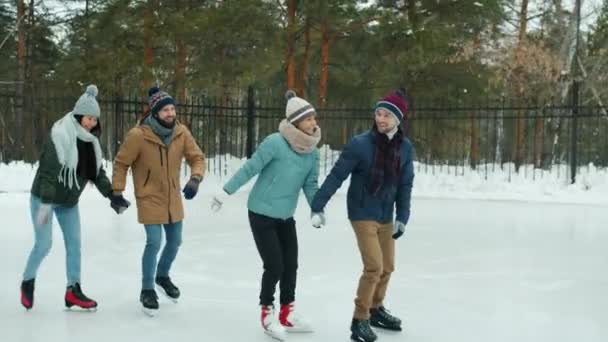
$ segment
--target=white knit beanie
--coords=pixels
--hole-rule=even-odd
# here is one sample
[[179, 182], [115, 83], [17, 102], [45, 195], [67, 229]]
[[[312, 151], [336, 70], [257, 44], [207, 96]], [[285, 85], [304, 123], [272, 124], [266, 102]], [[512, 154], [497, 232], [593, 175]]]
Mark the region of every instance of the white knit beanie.
[[300, 121], [309, 116], [315, 114], [315, 109], [310, 103], [303, 99], [297, 96], [293, 90], [288, 90], [285, 95], [287, 100], [286, 111], [286, 119], [291, 123], [295, 125]]

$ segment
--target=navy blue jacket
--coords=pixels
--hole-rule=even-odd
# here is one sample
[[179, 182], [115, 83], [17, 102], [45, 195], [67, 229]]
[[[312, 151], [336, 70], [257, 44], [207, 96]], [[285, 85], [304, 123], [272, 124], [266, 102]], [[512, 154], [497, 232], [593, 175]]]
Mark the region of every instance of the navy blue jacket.
[[352, 221], [369, 220], [385, 223], [393, 222], [393, 217], [396, 208], [396, 220], [407, 224], [410, 214], [411, 193], [414, 176], [413, 162], [414, 154], [414, 148], [408, 139], [404, 137], [400, 150], [401, 174], [397, 185], [383, 185], [377, 195], [372, 195], [367, 189], [373, 165], [375, 150], [375, 132], [371, 130], [352, 138], [344, 148], [339, 158], [312, 201], [311, 208], [313, 212], [322, 212], [327, 203], [348, 176], [351, 175], [350, 185], [348, 190], [347, 199], [348, 218]]

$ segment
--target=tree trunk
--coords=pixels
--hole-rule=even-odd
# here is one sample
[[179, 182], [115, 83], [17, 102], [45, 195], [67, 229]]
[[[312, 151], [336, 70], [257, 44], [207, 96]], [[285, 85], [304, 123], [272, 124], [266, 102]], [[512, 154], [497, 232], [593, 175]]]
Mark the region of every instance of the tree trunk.
[[297, 0], [287, 0], [287, 17], [288, 21], [287, 26], [287, 54], [286, 58], [287, 64], [286, 71], [287, 69], [287, 83], [288, 89], [295, 89], [296, 85], [296, 71], [295, 69], [296, 65], [295, 57], [296, 35], [296, 23], [295, 21]]
[[[470, 133], [470, 165], [472, 169], [476, 169], [479, 162], [480, 143], [479, 134], [478, 117], [476, 111], [471, 111], [469, 115], [470, 115], [470, 122], [471, 126]], [[481, 45], [481, 34], [479, 31], [474, 38], [474, 50], [475, 55], [477, 55]]]
[[544, 119], [543, 115], [539, 115], [538, 112], [535, 121], [534, 147], [534, 164], [536, 168], [541, 168], [542, 166], [543, 147], [544, 127]]
[[320, 70], [320, 77], [318, 95], [319, 93], [318, 105], [317, 103], [318, 109], [324, 109], [327, 103], [327, 95], [329, 75], [329, 68], [331, 40], [330, 34], [328, 28], [327, 20], [325, 18], [321, 23], [321, 34], [322, 38], [321, 45], [321, 56], [320, 61], [321, 65]]
[[34, 116], [33, 111], [36, 109], [33, 103], [34, 99], [33, 94], [33, 69], [35, 61], [33, 54], [34, 49], [33, 45], [35, 32], [35, 0], [30, 0], [28, 8], [28, 18], [26, 32], [26, 50], [24, 80], [23, 88], [24, 94], [22, 119], [26, 124], [23, 125], [24, 134], [22, 143], [23, 147], [23, 159], [28, 162], [36, 160], [38, 155], [36, 146], [37, 146], [35, 130], [37, 125], [39, 125], [41, 120], [31, 120]]
[[[175, 86], [174, 90], [179, 104], [185, 104], [187, 96], [186, 89], [186, 78], [187, 56], [187, 49], [183, 35], [178, 29], [175, 36], [176, 52], [175, 75], [174, 74]], [[182, 122], [190, 129], [191, 129], [190, 117], [187, 112], [187, 108], [182, 107], [179, 114], [180, 114]], [[175, 0], [175, 3], [177, 12], [189, 9], [182, 7], [182, 1]]]
[[85, 3], [85, 33], [84, 31], [85, 39], [84, 52], [83, 57], [84, 55], [84, 60], [85, 70], [87, 74], [90, 73], [90, 38], [89, 29], [90, 31], [89, 10], [89, 5], [90, 1], [86, 0]]
[[408, 20], [415, 35], [416, 32], [418, 28], [418, 18], [417, 14], [416, 7], [417, 0], [407, 0], [407, 7], [403, 7], [407, 9], [407, 14]]
[[[576, 45], [577, 22], [574, 17], [577, 12], [576, 4], [575, 7], [571, 15], [569, 24], [566, 29], [560, 51], [560, 58], [562, 67], [561, 74], [569, 75], [571, 74]], [[563, 152], [561, 152], [559, 147], [563, 123], [560, 117], [556, 117], [553, 124], [554, 132], [552, 150], [552, 157], [553, 163], [561, 162]], [[561, 0], [554, 0], [554, 4], [556, 9], [557, 19], [560, 28], [566, 27], [564, 16], [564, 13]], [[567, 81], [561, 83], [561, 92], [560, 96], [562, 104], [566, 104], [569, 90], [571, 86], [571, 82]], [[568, 111], [561, 111], [564, 114]]]
[[[516, 92], [518, 100], [523, 99], [525, 93], [523, 75], [520, 67], [524, 62], [522, 55], [524, 51], [524, 45], [526, 38], [527, 26], [528, 0], [522, 0], [520, 15], [520, 19], [518, 35], [518, 45], [516, 55], [516, 71], [515, 75]], [[517, 111], [515, 126], [515, 138], [514, 159], [516, 172], [518, 172], [524, 160], [525, 127], [524, 120], [524, 111], [521, 109]]]
[[[176, 98], [178, 99], [178, 103], [183, 104], [186, 102], [187, 95], [185, 86], [186, 80], [185, 78], [187, 61], [187, 55], [186, 46], [182, 37], [176, 37], [176, 55], [175, 78], [175, 86]], [[189, 117], [182, 108], [182, 118], [186, 126], [190, 128], [190, 122]]]
[[143, 28], [144, 36], [144, 69], [142, 81], [142, 88], [147, 89], [151, 86], [154, 80], [153, 79], [152, 69], [153, 65], [153, 41], [154, 31], [153, 27], [154, 21], [154, 13], [157, 5], [156, 0], [148, 0], [144, 12], [144, 30]]
[[310, 34], [311, 26], [308, 14], [305, 21], [304, 40], [304, 53], [300, 61], [298, 69], [297, 90], [298, 95], [305, 98], [307, 97], [306, 91], [308, 84], [308, 68], [310, 56], [311, 37]]
[[[25, 71], [26, 65], [26, 28], [24, 24], [25, 19], [23, 19], [22, 23], [18, 25], [17, 32], [17, 79], [16, 88], [15, 115], [14, 121], [15, 123], [15, 146], [14, 144], [11, 158], [19, 160], [23, 157], [22, 153], [23, 135], [23, 116]], [[24, 0], [17, 0], [17, 21], [20, 18], [25, 18], [26, 6]]]

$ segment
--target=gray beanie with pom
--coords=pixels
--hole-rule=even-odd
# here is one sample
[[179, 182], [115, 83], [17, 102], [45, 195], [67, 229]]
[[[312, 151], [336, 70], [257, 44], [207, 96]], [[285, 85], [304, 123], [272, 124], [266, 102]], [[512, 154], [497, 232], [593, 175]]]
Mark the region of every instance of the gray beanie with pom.
[[99, 118], [100, 116], [100, 108], [96, 98], [98, 91], [97, 85], [91, 85], [87, 86], [86, 90], [80, 97], [76, 103], [72, 111], [73, 115], [82, 115], [93, 116]]

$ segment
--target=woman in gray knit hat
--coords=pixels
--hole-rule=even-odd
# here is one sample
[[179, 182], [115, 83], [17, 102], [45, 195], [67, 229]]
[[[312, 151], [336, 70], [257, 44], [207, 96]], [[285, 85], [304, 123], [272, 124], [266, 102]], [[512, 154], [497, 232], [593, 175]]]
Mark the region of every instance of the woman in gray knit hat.
[[93, 182], [103, 196], [110, 199], [113, 208], [118, 212], [122, 212], [130, 204], [121, 196], [113, 196], [110, 182], [101, 164], [102, 158], [101, 146], [98, 139], [101, 133], [100, 116], [100, 109], [96, 99], [98, 91], [96, 85], [89, 85], [70, 112], [54, 123], [49, 139], [44, 146], [39, 162], [39, 166], [31, 189], [30, 206], [31, 216], [34, 227], [35, 243], [27, 261], [21, 286], [21, 303], [28, 310], [32, 308], [34, 303], [34, 287], [36, 274], [41, 263], [50, 250], [52, 243], [52, 217], [56, 217], [62, 231], [66, 250], [67, 288], [65, 295], [65, 304], [68, 308], [75, 306], [86, 309], [95, 309], [98, 303], [84, 295], [80, 285], [81, 257], [81, 235], [80, 218], [78, 202], [87, 182]]

